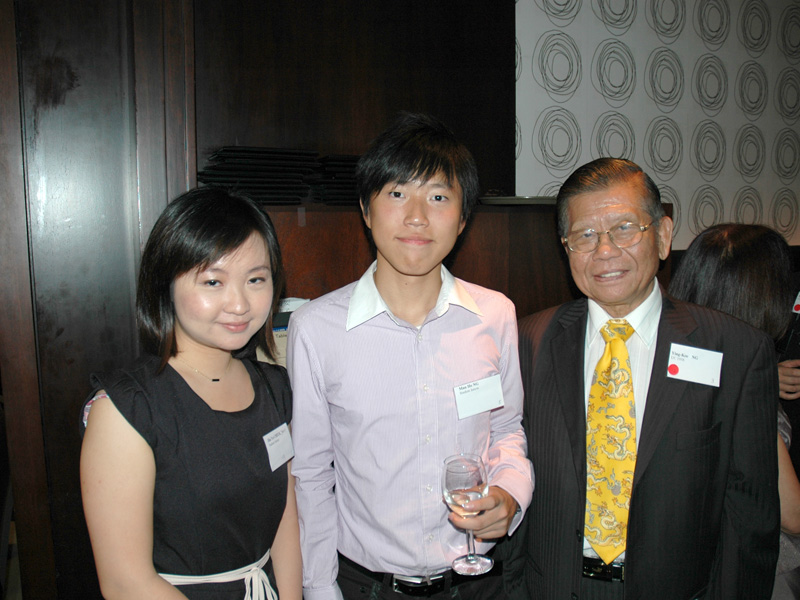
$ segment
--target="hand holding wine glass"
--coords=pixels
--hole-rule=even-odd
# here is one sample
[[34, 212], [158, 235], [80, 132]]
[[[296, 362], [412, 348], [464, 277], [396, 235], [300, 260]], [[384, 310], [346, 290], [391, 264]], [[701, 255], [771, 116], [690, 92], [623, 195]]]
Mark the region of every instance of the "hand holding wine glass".
[[[480, 456], [472, 454], [460, 454], [451, 456], [445, 459], [442, 475], [442, 487], [444, 499], [451, 510], [460, 516], [467, 518], [477, 515], [477, 511], [468, 511], [464, 507], [467, 503], [484, 497], [489, 492], [488, 480], [484, 464]], [[489, 557], [475, 553], [473, 530], [467, 529], [468, 553], [455, 559], [452, 564], [453, 571], [463, 575], [478, 575], [488, 572], [493, 567], [493, 560]]]

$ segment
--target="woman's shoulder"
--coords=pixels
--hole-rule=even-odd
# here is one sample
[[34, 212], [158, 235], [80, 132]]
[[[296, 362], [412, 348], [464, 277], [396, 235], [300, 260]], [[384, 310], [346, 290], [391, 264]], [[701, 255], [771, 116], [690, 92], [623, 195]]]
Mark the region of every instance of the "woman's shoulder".
[[90, 376], [90, 380], [93, 390], [114, 388], [133, 389], [141, 388], [147, 385], [149, 381], [154, 379], [159, 375], [160, 358], [150, 355], [143, 355], [126, 366], [107, 371], [101, 371], [93, 372]]
[[157, 381], [162, 377], [159, 373], [160, 360], [156, 356], [146, 355], [135, 360], [127, 366], [104, 372], [95, 372], [90, 375], [90, 384], [91, 390], [81, 409], [81, 435], [84, 432], [92, 406], [100, 394], [108, 398], [122, 415], [138, 430], [148, 426], [152, 419], [152, 398], [156, 396]]
[[288, 373], [285, 367], [281, 365], [269, 362], [258, 360], [252, 360], [253, 364], [267, 377], [272, 381], [279, 383], [284, 383], [288, 386], [289, 379], [288, 378]]
[[291, 420], [292, 408], [292, 402], [291, 389], [288, 374], [286, 368], [277, 364], [256, 360], [251, 361], [254, 366], [265, 378], [264, 380], [269, 390], [274, 397], [276, 407], [281, 415], [287, 422]]

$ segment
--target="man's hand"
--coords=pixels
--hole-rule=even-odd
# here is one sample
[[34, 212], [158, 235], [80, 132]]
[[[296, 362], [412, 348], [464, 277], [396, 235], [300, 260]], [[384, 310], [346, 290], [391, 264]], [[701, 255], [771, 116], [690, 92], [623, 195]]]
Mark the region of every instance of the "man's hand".
[[786, 360], [778, 364], [779, 386], [779, 395], [781, 399], [788, 400], [794, 400], [800, 397], [800, 359]]
[[480, 514], [472, 517], [461, 517], [452, 511], [449, 516], [450, 521], [457, 527], [461, 529], [472, 529], [476, 538], [481, 540], [501, 538], [506, 534], [518, 507], [517, 503], [509, 493], [498, 487], [490, 486], [489, 491], [486, 497], [464, 504], [466, 510], [484, 511]]

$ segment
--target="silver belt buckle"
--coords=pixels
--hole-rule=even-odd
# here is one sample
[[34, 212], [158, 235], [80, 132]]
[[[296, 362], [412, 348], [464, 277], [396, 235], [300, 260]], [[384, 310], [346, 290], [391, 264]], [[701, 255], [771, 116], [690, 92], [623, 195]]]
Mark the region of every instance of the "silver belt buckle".
[[400, 575], [394, 574], [392, 577], [392, 590], [395, 592], [402, 592], [399, 588], [399, 584], [414, 588], [423, 588], [432, 585], [444, 577], [444, 574], [437, 574], [432, 576], [428, 575], [424, 576], [416, 576]]

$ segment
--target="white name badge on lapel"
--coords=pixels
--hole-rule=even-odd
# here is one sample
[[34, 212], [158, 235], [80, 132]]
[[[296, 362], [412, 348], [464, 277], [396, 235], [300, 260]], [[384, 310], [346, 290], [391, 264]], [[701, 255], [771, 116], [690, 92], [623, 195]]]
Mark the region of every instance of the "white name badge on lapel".
[[498, 374], [486, 378], [453, 387], [454, 391], [459, 419], [464, 419], [476, 414], [504, 406], [504, 402], [500, 375]]
[[276, 470], [294, 456], [293, 446], [290, 432], [286, 423], [283, 423], [263, 437], [267, 450], [272, 471]]
[[667, 372], [667, 377], [718, 387], [720, 383], [720, 377], [723, 354], [719, 352], [688, 346], [671, 343]]

